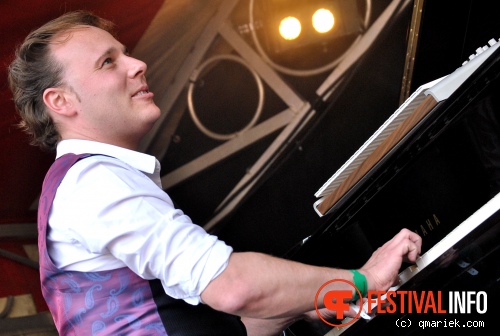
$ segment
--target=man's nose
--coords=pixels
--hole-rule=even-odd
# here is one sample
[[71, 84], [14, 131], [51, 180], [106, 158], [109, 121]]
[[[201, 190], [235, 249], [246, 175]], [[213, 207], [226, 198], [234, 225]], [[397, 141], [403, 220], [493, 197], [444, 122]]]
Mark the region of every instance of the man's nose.
[[136, 77], [136, 76], [145, 74], [145, 73], [147, 69], [147, 65], [143, 61], [136, 59], [132, 57], [128, 57], [130, 63], [129, 66], [129, 74], [131, 78]]

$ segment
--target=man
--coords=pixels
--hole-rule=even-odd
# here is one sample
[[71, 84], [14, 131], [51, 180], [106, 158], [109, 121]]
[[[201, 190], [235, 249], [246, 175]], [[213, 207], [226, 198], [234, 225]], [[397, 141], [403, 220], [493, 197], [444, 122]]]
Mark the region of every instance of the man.
[[[256, 253], [235, 253], [231, 248], [190, 221], [161, 188], [158, 161], [153, 157], [136, 151], [140, 140], [161, 115], [145, 80], [146, 64], [129, 56], [125, 47], [113, 37], [111, 23], [86, 12], [78, 11], [61, 16], [31, 33], [20, 47], [9, 69], [9, 81], [24, 129], [33, 136], [33, 143], [50, 150], [57, 149], [57, 159], [46, 177], [39, 207], [39, 244], [42, 290], [60, 333], [66, 335], [100, 333], [110, 335], [126, 334], [213, 335], [276, 335], [289, 324], [301, 318], [314, 316], [314, 298], [319, 288], [330, 279], [350, 280], [365, 290], [387, 290], [395, 281], [403, 261], [415, 262], [421, 250], [421, 238], [406, 228], [377, 250], [362, 268], [356, 271], [315, 267]], [[353, 287], [339, 281], [332, 289], [355, 291]], [[317, 302], [323, 305], [322, 295]]]

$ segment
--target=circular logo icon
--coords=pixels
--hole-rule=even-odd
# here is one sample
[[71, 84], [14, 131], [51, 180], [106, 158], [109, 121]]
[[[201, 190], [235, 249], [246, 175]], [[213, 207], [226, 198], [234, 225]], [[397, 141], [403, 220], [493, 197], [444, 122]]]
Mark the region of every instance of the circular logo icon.
[[[333, 310], [337, 311], [337, 317], [343, 318], [343, 314], [342, 312], [349, 309], [349, 303], [344, 302], [344, 299], [352, 299], [352, 291], [333, 290], [327, 292], [323, 297], [323, 303], [326, 309]], [[351, 324], [358, 319], [361, 313], [361, 308], [355, 317], [351, 320], [345, 323], [335, 324], [328, 321], [321, 315], [320, 310], [318, 303], [319, 296], [323, 289], [330, 284], [337, 282], [341, 282], [346, 283], [353, 287], [358, 293], [359, 298], [362, 295], [358, 288], [351, 282], [347, 280], [341, 279], [337, 279], [328, 281], [321, 286], [317, 292], [314, 301], [316, 313], [323, 322], [333, 327], [343, 327], [347, 326]]]

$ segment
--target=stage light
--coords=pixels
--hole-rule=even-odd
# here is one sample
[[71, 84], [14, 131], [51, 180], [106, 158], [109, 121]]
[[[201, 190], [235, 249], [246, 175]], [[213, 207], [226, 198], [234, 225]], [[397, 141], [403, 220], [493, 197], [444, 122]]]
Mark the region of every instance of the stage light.
[[320, 9], [319, 9], [313, 14], [312, 19], [312, 24], [315, 30], [320, 33], [326, 33], [330, 31], [333, 27], [335, 22], [333, 13], [330, 10], [322, 8]]
[[285, 18], [280, 22], [279, 29], [280, 35], [286, 40], [293, 40], [297, 38], [300, 34], [301, 32], [301, 25], [300, 21], [296, 18], [290, 16]]
[[346, 36], [359, 34], [363, 19], [359, 9], [357, 0], [259, 0], [259, 10], [256, 19], [262, 21], [262, 29], [260, 33], [269, 53], [277, 55], [287, 51], [312, 45], [321, 45]]

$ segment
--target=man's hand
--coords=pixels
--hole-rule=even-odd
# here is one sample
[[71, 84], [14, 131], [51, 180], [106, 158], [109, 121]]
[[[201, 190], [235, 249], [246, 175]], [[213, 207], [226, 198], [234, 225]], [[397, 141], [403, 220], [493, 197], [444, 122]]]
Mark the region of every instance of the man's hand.
[[386, 291], [397, 282], [398, 272], [401, 266], [402, 262], [415, 262], [421, 253], [421, 248], [422, 240], [419, 235], [407, 229], [402, 229], [399, 233], [374, 252], [370, 258], [359, 271], [365, 275], [368, 282], [369, 290]]

